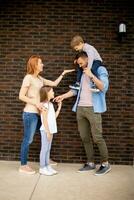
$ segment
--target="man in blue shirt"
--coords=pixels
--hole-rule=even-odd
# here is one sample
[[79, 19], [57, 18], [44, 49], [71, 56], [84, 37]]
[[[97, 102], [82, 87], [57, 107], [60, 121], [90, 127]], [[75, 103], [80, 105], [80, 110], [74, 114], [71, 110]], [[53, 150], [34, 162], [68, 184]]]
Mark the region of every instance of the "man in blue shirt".
[[[80, 86], [80, 90], [78, 91], [74, 90], [70, 90], [70, 91], [55, 98], [56, 101], [61, 101], [64, 99], [77, 95], [77, 98], [75, 103], [73, 107], [73, 111], [76, 111], [77, 115], [78, 129], [80, 133], [81, 138], [84, 145], [85, 150], [87, 158], [87, 162], [83, 167], [78, 170], [78, 172], [84, 172], [95, 169], [94, 157], [93, 142], [97, 144], [100, 153], [101, 159], [101, 164], [99, 168], [95, 173], [95, 175], [101, 175], [105, 174], [111, 170], [110, 163], [109, 165], [108, 158], [108, 152], [106, 144], [102, 134], [102, 124], [101, 113], [105, 112], [106, 110], [106, 106], [105, 95], [108, 89], [108, 83], [109, 85], [108, 77], [108, 73], [105, 67], [104, 66], [100, 66], [97, 70], [97, 74], [95, 76], [92, 71], [88, 66], [88, 60], [89, 60], [88, 56], [86, 52], [82, 51], [83, 52], [79, 52], [76, 56], [76, 60], [79, 65], [83, 70], [83, 73], [81, 79]], [[97, 91], [92, 89], [92, 84], [95, 84], [98, 89]]]

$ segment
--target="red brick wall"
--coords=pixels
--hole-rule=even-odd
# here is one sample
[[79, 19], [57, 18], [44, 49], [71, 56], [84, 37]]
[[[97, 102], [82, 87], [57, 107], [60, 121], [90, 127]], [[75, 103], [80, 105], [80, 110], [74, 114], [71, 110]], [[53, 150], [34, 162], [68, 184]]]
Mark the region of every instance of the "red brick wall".
[[[0, 0], [0, 7], [0, 159], [11, 160], [19, 160], [20, 145], [23, 133], [23, 129], [21, 115], [24, 104], [18, 100], [18, 95], [21, 84], [26, 71], [25, 68], [28, 57], [34, 54], [38, 54], [44, 56], [44, 77], [48, 79], [55, 80], [58, 75], [65, 69], [72, 67], [72, 62], [74, 54], [69, 45], [72, 37], [76, 34], [80, 34], [85, 38], [87, 42], [96, 47], [100, 53], [109, 72], [110, 77], [110, 87], [107, 96], [108, 111], [103, 116], [103, 125], [104, 135], [109, 151], [110, 163], [127, 164], [132, 164], [133, 159], [134, 139], [133, 135], [134, 131], [134, 83], [133, 79], [134, 75], [133, 55], [134, 51], [134, 7], [126, 0], [122, 1], [106, 0], [101, 1], [97, 0], [93, 1], [72, 0], [46, 1], [42, 0], [34, 1], [35, 0], [12, 1]], [[76, 115], [70, 110], [75, 99], [65, 100], [63, 106], [61, 114], [58, 119], [58, 133], [54, 138], [52, 149], [52, 158], [61, 162], [82, 162], [86, 159], [82, 143], [77, 130]], [[31, 146], [29, 156], [31, 161], [38, 161], [40, 148], [40, 135], [37, 133]], [[68, 85], [72, 83], [75, 78], [75, 73], [65, 77], [56, 90], [56, 94], [60, 94], [68, 90]], [[127, 25], [127, 35], [123, 42], [119, 43], [117, 39], [117, 32], [119, 20], [124, 20]], [[95, 145], [96, 162], [100, 161], [98, 150]]]

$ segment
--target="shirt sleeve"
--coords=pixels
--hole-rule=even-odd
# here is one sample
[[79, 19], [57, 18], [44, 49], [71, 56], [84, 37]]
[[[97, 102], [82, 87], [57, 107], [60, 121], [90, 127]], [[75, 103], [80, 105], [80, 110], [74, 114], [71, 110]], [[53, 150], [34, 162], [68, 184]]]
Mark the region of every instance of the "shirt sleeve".
[[22, 87], [29, 87], [30, 85], [30, 76], [28, 75], [26, 75], [23, 80], [22, 85]]
[[73, 93], [73, 96], [76, 96], [78, 93], [79, 92], [73, 89], [69, 90]]
[[98, 76], [99, 74], [98, 78], [102, 81], [104, 85], [103, 92], [106, 92], [108, 90], [109, 84], [108, 75], [109, 77], [108, 72], [105, 67], [102, 66], [98, 68]]

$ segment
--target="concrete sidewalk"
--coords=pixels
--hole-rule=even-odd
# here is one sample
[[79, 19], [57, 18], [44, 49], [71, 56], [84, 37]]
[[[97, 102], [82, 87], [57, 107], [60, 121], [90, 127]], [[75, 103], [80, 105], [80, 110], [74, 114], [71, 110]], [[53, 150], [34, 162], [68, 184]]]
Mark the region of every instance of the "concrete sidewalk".
[[59, 171], [59, 174], [50, 177], [38, 174], [39, 163], [31, 163], [31, 166], [35, 168], [37, 171], [36, 175], [25, 175], [18, 172], [19, 162], [9, 161], [0, 161], [0, 200], [134, 200], [134, 167], [130, 166], [122, 166], [116, 165], [112, 166], [112, 171], [105, 175], [100, 177], [95, 176], [93, 172], [79, 173], [76, 171], [82, 166], [79, 164], [59, 164], [54, 168]]

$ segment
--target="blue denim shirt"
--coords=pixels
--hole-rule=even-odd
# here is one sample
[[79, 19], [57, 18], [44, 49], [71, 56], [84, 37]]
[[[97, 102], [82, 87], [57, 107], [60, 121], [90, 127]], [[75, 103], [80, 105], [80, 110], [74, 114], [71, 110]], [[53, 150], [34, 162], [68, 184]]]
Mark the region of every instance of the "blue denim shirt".
[[[104, 86], [103, 90], [99, 92], [92, 92], [92, 96], [93, 108], [95, 113], [101, 113], [105, 112], [107, 108], [106, 107], [106, 93], [108, 89], [109, 84], [108, 77], [108, 73], [105, 67], [104, 66], [100, 66], [98, 69], [98, 78], [103, 82]], [[76, 90], [72, 90], [72, 93], [73, 91], [74, 95], [77, 95], [77, 98], [75, 103], [72, 109], [72, 111], [76, 112], [80, 97], [82, 83], [82, 79], [83, 77], [82, 75], [80, 86], [80, 90], [77, 92]], [[93, 83], [88, 83], [91, 84]]]

